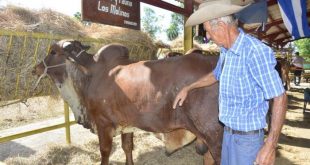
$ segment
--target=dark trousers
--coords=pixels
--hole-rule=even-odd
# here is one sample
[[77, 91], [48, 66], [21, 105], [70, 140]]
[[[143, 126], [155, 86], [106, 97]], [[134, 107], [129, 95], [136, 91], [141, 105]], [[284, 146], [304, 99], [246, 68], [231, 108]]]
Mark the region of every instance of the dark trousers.
[[301, 78], [302, 68], [298, 68], [298, 66], [294, 72], [294, 83], [295, 85], [299, 85], [301, 81]]

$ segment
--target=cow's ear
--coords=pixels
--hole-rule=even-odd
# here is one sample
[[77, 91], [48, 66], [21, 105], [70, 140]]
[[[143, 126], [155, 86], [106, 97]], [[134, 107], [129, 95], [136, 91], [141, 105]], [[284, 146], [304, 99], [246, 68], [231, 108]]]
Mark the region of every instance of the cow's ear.
[[75, 40], [74, 42], [73, 40], [73, 45], [74, 43], [75, 47], [79, 47], [81, 49], [86, 51], [90, 49], [90, 46], [86, 45], [84, 45], [79, 41]]
[[86, 51], [90, 49], [90, 46], [88, 45], [82, 45], [83, 50], [87, 50]]

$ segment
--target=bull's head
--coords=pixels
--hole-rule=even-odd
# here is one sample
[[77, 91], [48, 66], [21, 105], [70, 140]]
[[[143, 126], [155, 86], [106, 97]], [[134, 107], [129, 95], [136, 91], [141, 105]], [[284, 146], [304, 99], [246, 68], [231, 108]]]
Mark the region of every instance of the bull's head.
[[80, 70], [80, 67], [85, 67], [81, 62], [87, 60], [92, 60], [92, 56], [91, 56], [85, 52], [89, 49], [89, 46], [83, 46], [80, 42], [71, 40], [62, 40], [52, 45], [48, 54], [43, 61], [34, 67], [33, 74], [40, 76], [39, 80], [46, 74], [51, 78], [56, 85], [62, 96], [64, 100], [68, 102], [74, 114], [76, 121], [80, 124], [87, 128], [91, 128], [91, 125], [86, 112], [86, 108], [81, 98], [82, 93], [81, 92], [81, 84], [80, 80], [84, 79], [88, 76], [83, 73], [85, 72]]
[[35, 66], [34, 71], [33, 69], [33, 74], [40, 75], [45, 74], [49, 75], [56, 84], [58, 83], [62, 83], [63, 82], [65, 77], [66, 77], [65, 66], [66, 61], [68, 60], [77, 64], [77, 67], [83, 67], [86, 60], [84, 59], [86, 58], [90, 59], [90, 55], [85, 52], [90, 48], [90, 46], [86, 46], [81, 44], [79, 41], [71, 40], [62, 40], [52, 45], [48, 54], [44, 60], [42, 62]]

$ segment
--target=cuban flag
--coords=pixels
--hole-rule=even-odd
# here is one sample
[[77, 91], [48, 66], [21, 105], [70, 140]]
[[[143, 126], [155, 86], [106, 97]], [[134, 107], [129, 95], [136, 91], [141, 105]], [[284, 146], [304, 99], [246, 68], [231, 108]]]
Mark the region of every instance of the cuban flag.
[[287, 29], [292, 36], [294, 40], [301, 38], [308, 37], [310, 37], [310, 31], [308, 23], [307, 12], [307, 0], [278, 0], [278, 2], [283, 21]]

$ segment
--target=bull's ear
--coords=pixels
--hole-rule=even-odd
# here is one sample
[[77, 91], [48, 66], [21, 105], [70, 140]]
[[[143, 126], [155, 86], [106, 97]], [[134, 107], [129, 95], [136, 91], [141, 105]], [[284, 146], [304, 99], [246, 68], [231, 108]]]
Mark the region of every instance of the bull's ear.
[[86, 51], [90, 49], [90, 46], [88, 45], [82, 45], [83, 50], [87, 50]]
[[86, 51], [90, 49], [90, 46], [86, 45], [83, 45], [80, 41], [74, 40], [72, 44], [74, 44], [74, 46]]

